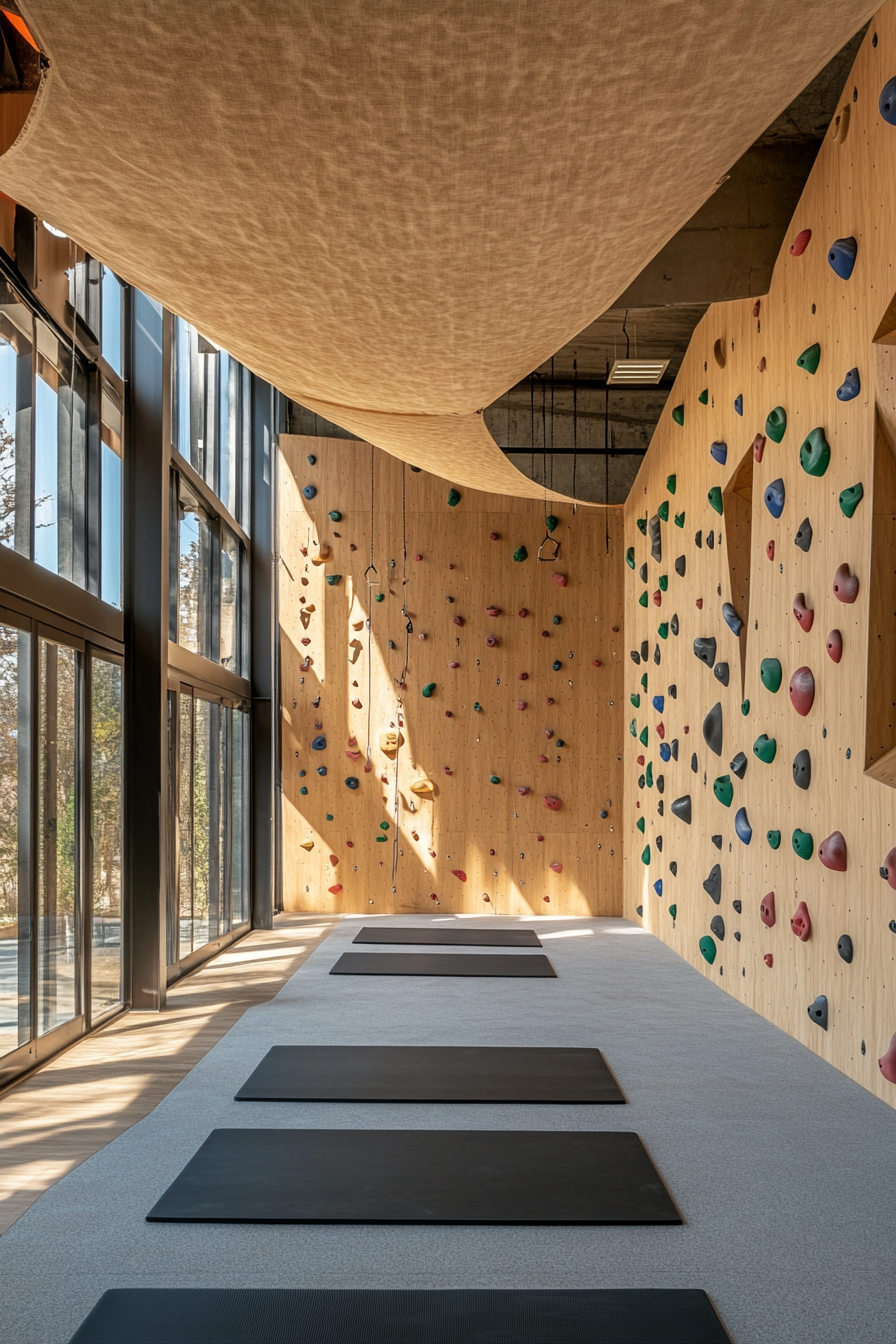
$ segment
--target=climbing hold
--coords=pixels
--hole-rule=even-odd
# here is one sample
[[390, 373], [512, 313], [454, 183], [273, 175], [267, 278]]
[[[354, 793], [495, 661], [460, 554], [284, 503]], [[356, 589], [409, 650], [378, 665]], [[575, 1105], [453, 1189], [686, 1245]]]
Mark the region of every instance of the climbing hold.
[[671, 810], [673, 815], [686, 824], [690, 826], [692, 819], [692, 807], [690, 795], [685, 795], [671, 802]]
[[685, 525], [685, 521], [686, 515], [684, 511], [675, 515], [674, 519], [675, 525], [682, 529]]
[[491, 605], [486, 608], [486, 614], [490, 617], [497, 617], [501, 615], [501, 608]]
[[796, 364], [809, 373], [815, 375], [820, 361], [821, 348], [819, 343], [815, 343], [803, 351], [797, 359]]
[[746, 845], [750, 844], [752, 837], [752, 828], [749, 823], [746, 808], [740, 807], [735, 815], [735, 831], [739, 839]]
[[809, 229], [804, 229], [798, 233], [791, 245], [789, 250], [791, 255], [795, 257], [800, 257], [805, 251], [813, 232]]
[[711, 667], [715, 661], [716, 651], [716, 640], [712, 637], [701, 637], [694, 640], [693, 650], [696, 657], [708, 667]]
[[772, 693], [776, 693], [780, 688], [782, 680], [782, 670], [780, 662], [777, 658], [766, 658], [761, 661], [760, 668], [760, 675], [763, 686]]
[[667, 522], [669, 515], [669, 501], [664, 501], [658, 506], [657, 515], [660, 521]]
[[827, 635], [826, 648], [829, 656], [835, 663], [839, 663], [842, 656], [843, 644], [841, 632], [838, 630], [833, 630]]
[[343, 889], [342, 884], [338, 883], [328, 887], [328, 892], [335, 895], [341, 893]]
[[707, 405], [709, 396], [708, 389], [704, 389], [698, 396], [698, 400], [700, 404]]
[[562, 873], [563, 869], [562, 863], [556, 862], [550, 864], [551, 870], [556, 873]]
[[525, 561], [528, 557], [528, 552], [525, 546], [521, 545], [514, 553], [513, 557], [514, 561], [520, 563]]
[[315, 465], [317, 460], [315, 455], [311, 454], [307, 458], [309, 465]]
[[319, 766], [316, 771], [318, 775], [322, 777], [326, 776], [327, 772], [327, 768], [324, 766]]
[[677, 637], [679, 633], [679, 619], [677, 614], [673, 614], [670, 624], [670, 628], [673, 636]]
[[752, 443], [753, 458], [756, 462], [761, 463], [763, 457], [764, 449], [766, 442], [766, 436], [759, 433], [757, 433]]
[[724, 602], [722, 606], [722, 613], [726, 623], [735, 635], [739, 635], [743, 627], [743, 621], [732, 604], [728, 602]]
[[813, 838], [811, 834], [796, 828], [792, 834], [792, 844], [794, 852], [801, 858], [808, 861], [811, 858], [814, 846]]
[[337, 510], [333, 510], [329, 512], [328, 516], [331, 521], [336, 522], [341, 521], [343, 516], [341, 512]]
[[498, 640], [496, 636], [492, 634], [486, 635], [486, 643], [487, 647], [492, 648], [498, 646]]
[[672, 418], [674, 422], [680, 426], [684, 426], [684, 405], [680, 405], [672, 409]]
[[452, 874], [461, 881], [464, 882], [467, 880], [467, 874], [462, 870], [452, 870]]
[[554, 572], [551, 576], [552, 580], [558, 587], [566, 587], [568, 582], [568, 577], [566, 574]]
[[847, 848], [845, 839], [840, 831], [836, 831], [821, 843], [818, 850], [818, 856], [823, 866], [832, 871], [845, 872], [847, 868]]
[[720, 914], [713, 917], [710, 923], [710, 928], [713, 934], [722, 942], [725, 936], [725, 926], [723, 917]]
[[355, 777], [348, 777], [344, 780], [346, 787], [352, 790], [356, 790], [359, 786], [359, 780]]
[[734, 407], [735, 411], [739, 416], [743, 416], [743, 394], [738, 394], [734, 400]]
[[309, 501], [316, 497], [317, 491], [315, 486], [310, 484], [302, 488], [302, 493], [305, 499]]
[[431, 781], [425, 774], [421, 774], [412, 781], [409, 786], [410, 791], [418, 796], [425, 797], [433, 796], [434, 791], [434, 787]]
[[697, 773], [699, 768], [697, 754], [692, 752], [691, 763], [691, 769], [693, 773]]
[[814, 477], [822, 477], [826, 472], [830, 463], [830, 447], [822, 427], [815, 427], [803, 442], [800, 449], [800, 465], [807, 474]]
[[769, 830], [767, 833], [767, 843], [772, 850], [776, 850], [780, 847], [781, 841], [781, 830]]
[[757, 369], [760, 373], [764, 373], [766, 371], [767, 365], [766, 357], [763, 355], [760, 359], [757, 365]]
[[662, 879], [658, 879], [658, 880], [654, 882], [654, 891], [658, 897], [662, 898], [663, 890], [663, 883]]
[[842, 934], [838, 940], [837, 949], [842, 960], [848, 964], [852, 963], [854, 952], [852, 938], [847, 934]]
[[767, 557], [770, 561], [774, 561], [775, 551], [775, 542], [773, 538], [766, 544], [766, 553]]
[[546, 527], [548, 532], [552, 534], [558, 525], [558, 521], [557, 517], [551, 514], [546, 516], [545, 521]]
[[481, 713], [483, 712], [481, 704], [478, 702], [474, 702], [473, 708], [474, 712]]
[[772, 517], [776, 519], [780, 518], [784, 508], [786, 493], [783, 479], [779, 477], [768, 485], [765, 490], [764, 497], [766, 506]]
[[763, 955], [763, 959], [767, 967], [771, 968], [773, 965], [773, 954], [767, 953]]
[[634, 570], [635, 566], [634, 547], [628, 547], [626, 551], [626, 562], [630, 569]]
[[501, 783], [500, 777], [496, 775], [492, 775], [490, 778], [490, 784], [497, 785]]
[[651, 545], [651, 556], [655, 561], [660, 562], [662, 558], [662, 541], [660, 525], [658, 516], [656, 515], [649, 520], [649, 534]]
[[686, 570], [686, 558], [684, 555], [677, 557], [674, 563], [675, 572], [680, 577], [684, 577]]
[[668, 623], [662, 622], [658, 627], [658, 633], [662, 639], [666, 639], [668, 636]]
[[449, 492], [447, 502], [450, 507], [454, 507], [460, 502], [461, 496], [460, 492], [455, 488], [451, 488]]
[[714, 441], [710, 447], [710, 454], [714, 461], [721, 465], [725, 466], [727, 459], [727, 444], [723, 441]]
[[557, 811], [561, 808], [562, 804], [560, 799], [554, 796], [548, 795], [543, 797], [543, 804], [548, 810]]
[[808, 1014], [811, 1020], [821, 1027], [825, 1032], [828, 1028], [828, 1001], [826, 995], [818, 995], [808, 1009]]
[[300, 847], [309, 853], [314, 847], [314, 843], [313, 839], [309, 838], [300, 842]]
[[326, 576], [326, 581], [329, 586], [335, 586], [339, 584], [343, 576], [340, 574], [331, 574]]
[[552, 664], [552, 670], [557, 671], [561, 670], [562, 666], [562, 662], [559, 660], [554, 660]]
[[646, 845], [641, 855], [641, 860], [644, 865], [649, 865], [650, 861], [650, 846]]
[[729, 664], [726, 662], [719, 662], [714, 666], [713, 671], [715, 677], [722, 685], [727, 687], [729, 683]]
[[738, 752], [730, 763], [730, 769], [738, 779], [743, 779], [747, 768], [748, 760], [744, 752]]
[[742, 702], [741, 706], [741, 710], [742, 716], [746, 717], [750, 711], [750, 701], [751, 700], [747, 699]]
[[845, 281], [849, 280], [853, 271], [857, 256], [857, 243], [855, 238], [851, 237], [835, 240], [830, 246], [828, 253], [828, 261], [837, 276]]
[[764, 732], [756, 740], [753, 745], [754, 754], [764, 763], [771, 764], [775, 759], [777, 747], [776, 739], [770, 738]]
[[459, 627], [464, 627], [465, 623], [465, 618], [460, 615], [455, 615], [452, 619], [454, 624]]
[[429, 683], [422, 688], [422, 694], [424, 698], [431, 698], [436, 688], [436, 683]]
[[775, 894], [773, 891], [766, 894], [760, 901], [760, 916], [762, 923], [768, 927], [774, 927], [776, 920]]
[[811, 782], [811, 758], [808, 749], [802, 749], [795, 755], [792, 766], [793, 779], [796, 786], [803, 790], [807, 790]]
[[664, 712], [664, 698], [661, 694], [653, 697], [652, 702], [654, 709], [661, 714]]
[[707, 496], [711, 507], [718, 513], [722, 515], [723, 509], [723, 504], [722, 493], [720, 487], [715, 486], [710, 489]]
[[521, 796], [526, 796], [530, 791], [528, 786], [517, 786], [517, 793]]
[[892, 889], [896, 890], [896, 846], [888, 852], [884, 863], [879, 870], [880, 876], [885, 880]]
[[[880, 95], [879, 104], [879, 110], [884, 121], [891, 125], [896, 125], [896, 77], [892, 77], [884, 85]], [[896, 1081], [895, 1077], [889, 1081]]]
[[861, 390], [860, 377], [857, 367], [848, 371], [843, 382], [837, 390], [836, 394], [839, 400], [843, 402], [849, 401], [858, 396]]
[[795, 535], [794, 541], [796, 546], [807, 554], [812, 544], [813, 531], [811, 523], [807, 516], [802, 522]]
[[715, 959], [717, 950], [716, 945], [712, 937], [708, 936], [702, 936], [699, 941], [699, 950], [708, 964], [712, 965]]
[[[660, 575], [658, 581], [658, 585], [661, 592], [666, 592], [668, 589], [668, 575]], [[555, 617], [554, 622], [559, 624], [560, 617]]]
[[[639, 817], [636, 823], [636, 829], [643, 835], [645, 831], [645, 820], [643, 817]], [[520, 792], [519, 788], [517, 792]]]
[[718, 756], [722, 754], [723, 734], [723, 713], [721, 703], [717, 702], [704, 717], [702, 729], [704, 740], [709, 748]]
[[803, 631], [808, 633], [811, 629], [814, 621], [814, 609], [810, 609], [806, 605], [804, 593], [800, 592], [795, 595], [792, 608], [794, 616]]
[[839, 506], [845, 517], [852, 518], [858, 505], [862, 500], [864, 492], [862, 483], [861, 482], [845, 489], [839, 494]]
[[800, 940], [804, 942], [808, 941], [811, 935], [811, 922], [808, 910], [805, 902], [801, 901], [790, 921], [792, 931]]
[[857, 576], [851, 575], [849, 565], [845, 563], [838, 567], [834, 579], [833, 590], [839, 601], [851, 605], [856, 599], [859, 589], [859, 581]]
[[720, 803], [727, 808], [730, 807], [733, 800], [733, 787], [730, 776], [726, 774], [717, 778], [714, 782], [713, 787], [715, 796]]
[[381, 592], [376, 594], [375, 599], [378, 603], [384, 601], [385, 595]]
[[673, 920], [673, 924], [677, 914], [677, 904], [672, 903], [669, 907], [669, 913]]
[[782, 406], [777, 406], [768, 414], [765, 427], [766, 436], [776, 444], [780, 444], [786, 431], [787, 421], [787, 414]]
[[710, 838], [713, 845], [721, 852], [722, 847], [722, 838], [721, 834], [713, 834]]
[[896, 1083], [896, 1034], [894, 1034], [887, 1051], [879, 1060], [879, 1066], [882, 1074], [886, 1080], [892, 1083]]
[[320, 751], [325, 749], [327, 744], [325, 736], [321, 735], [316, 737], [312, 740], [311, 749], [315, 751]]

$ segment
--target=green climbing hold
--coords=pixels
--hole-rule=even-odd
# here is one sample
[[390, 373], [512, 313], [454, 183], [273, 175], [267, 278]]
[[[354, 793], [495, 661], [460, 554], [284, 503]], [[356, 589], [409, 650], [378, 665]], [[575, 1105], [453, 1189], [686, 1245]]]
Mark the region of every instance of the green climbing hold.
[[557, 517], [551, 514], [551, 515], [546, 516], [545, 520], [547, 531], [552, 534], [558, 525], [558, 521]]
[[669, 907], [669, 914], [674, 922], [677, 916], [677, 904], [672, 903]]
[[630, 723], [630, 734], [632, 737], [637, 739], [637, 726], [636, 719], [633, 718]]
[[842, 491], [839, 496], [839, 505], [841, 510], [845, 517], [851, 518], [862, 499], [864, 492], [862, 483], [860, 482], [855, 485], [847, 488]]
[[675, 474], [672, 474], [667, 477], [666, 487], [670, 494], [674, 495], [676, 493], [677, 479]]
[[640, 596], [638, 600], [640, 607], [647, 608], [649, 599], [647, 591], [645, 590]]
[[684, 510], [680, 513], [675, 515], [674, 519], [675, 525], [680, 528], [684, 528], [686, 515]]
[[525, 561], [528, 557], [528, 553], [527, 548], [523, 545], [522, 545], [516, 549], [513, 556], [514, 561], [520, 563]]
[[638, 829], [640, 833], [644, 834], [645, 830], [645, 820], [643, 817], [639, 817], [636, 823], [636, 829]]
[[447, 500], [449, 507], [454, 507], [460, 502], [461, 496], [460, 492], [453, 487], [449, 492]]
[[756, 740], [753, 745], [753, 750], [758, 759], [766, 764], [770, 764], [775, 760], [777, 747], [776, 738], [769, 738], [767, 734], [763, 733]]
[[787, 423], [787, 415], [783, 407], [777, 406], [768, 415], [765, 428], [766, 436], [776, 444], [780, 444], [785, 434]]
[[642, 535], [646, 535], [647, 527], [647, 517], [641, 518], [639, 517], [636, 521], [637, 526]]
[[653, 777], [652, 762], [648, 762], [645, 775], [645, 779], [647, 787], [652, 788], [653, 786]]
[[496, 785], [501, 783], [500, 777], [496, 775], [492, 775], [490, 778], [490, 784]]
[[378, 592], [375, 597], [375, 601], [379, 603], [383, 602], [385, 596], [382, 592]]
[[709, 397], [708, 389], [704, 389], [698, 396], [698, 400], [702, 405], [707, 405]]
[[333, 510], [329, 512], [328, 516], [331, 521], [336, 522], [341, 521], [343, 516], [339, 510]]
[[761, 661], [760, 670], [762, 684], [770, 692], [777, 693], [782, 683], [782, 670], [780, 661], [776, 658], [766, 658]]
[[641, 675], [640, 683], [642, 687], [646, 692], [648, 688], [648, 678], [646, 672]]
[[635, 709], [640, 708], [641, 698], [639, 693], [630, 693], [630, 701], [632, 705]]
[[641, 855], [641, 860], [644, 865], [649, 865], [650, 861], [650, 846], [646, 845]]
[[710, 965], [714, 963], [717, 952], [717, 947], [713, 938], [705, 934], [699, 941], [699, 949], [706, 962]]
[[629, 547], [626, 551], [626, 562], [630, 569], [634, 570], [635, 566], [634, 547]]
[[661, 575], [658, 580], [658, 584], [660, 591], [665, 592], [668, 590], [668, 575]]
[[307, 786], [303, 785], [300, 789], [300, 794], [303, 796], [307, 795], [308, 791]]
[[798, 856], [804, 860], [809, 860], [812, 856], [814, 848], [814, 841], [812, 835], [798, 828], [793, 831], [792, 839], [792, 843], [794, 851]]
[[483, 712], [480, 702], [474, 702], [473, 711], [479, 713]]
[[776, 850], [780, 847], [781, 839], [781, 834], [780, 830], [769, 830], [767, 833], [767, 842], [772, 850]]
[[390, 830], [390, 823], [387, 821], [383, 821], [379, 824], [379, 828], [384, 831]]
[[800, 447], [800, 465], [807, 474], [814, 477], [822, 477], [827, 471], [830, 461], [830, 447], [826, 439], [824, 431], [820, 426], [811, 431]]
[[667, 622], [661, 622], [658, 627], [658, 633], [660, 637], [665, 640], [668, 636], [669, 627]]
[[387, 839], [385, 836], [376, 836], [376, 843], [386, 843]]
[[334, 819], [334, 818], [333, 814], [326, 814], [326, 820], [331, 823]]
[[748, 716], [750, 711], [750, 705], [751, 703], [749, 699], [747, 699], [742, 702], [741, 707], [741, 712], [744, 717]]
[[646, 747], [648, 743], [648, 730], [646, 724], [640, 735], [639, 741], [641, 741], [642, 745]]
[[668, 521], [669, 513], [669, 503], [667, 499], [659, 505], [657, 512], [658, 517], [661, 521], [666, 522]]
[[717, 513], [722, 514], [723, 510], [723, 505], [722, 492], [720, 486], [714, 486], [708, 493], [708, 500], [711, 506]]
[[674, 407], [672, 413], [672, 418], [674, 422], [680, 426], [684, 426], [684, 404]]
[[328, 586], [335, 586], [339, 584], [343, 576], [340, 574], [331, 574], [326, 576], [326, 582]]
[[430, 698], [433, 694], [436, 688], [436, 683], [429, 683], [423, 687], [422, 694], [424, 698]]
[[796, 361], [797, 365], [813, 375], [816, 373], [820, 361], [821, 348], [819, 343], [815, 343], [802, 352]]
[[733, 787], [730, 775], [726, 774], [717, 778], [714, 782], [713, 787], [715, 796], [726, 808], [730, 807], [733, 799]]

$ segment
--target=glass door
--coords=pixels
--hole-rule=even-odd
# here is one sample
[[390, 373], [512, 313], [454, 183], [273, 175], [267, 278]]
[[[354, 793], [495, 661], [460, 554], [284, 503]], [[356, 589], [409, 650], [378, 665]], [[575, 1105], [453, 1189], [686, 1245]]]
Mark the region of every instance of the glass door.
[[90, 1025], [119, 1006], [123, 998], [122, 931], [122, 718], [123, 668], [119, 661], [92, 648], [90, 664], [90, 796], [91, 800], [90, 861], [91, 907], [89, 917], [90, 939]]

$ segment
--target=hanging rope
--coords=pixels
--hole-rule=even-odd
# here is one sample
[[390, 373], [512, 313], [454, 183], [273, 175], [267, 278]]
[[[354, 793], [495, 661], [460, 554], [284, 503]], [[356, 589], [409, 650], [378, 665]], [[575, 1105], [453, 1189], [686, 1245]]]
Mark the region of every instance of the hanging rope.
[[534, 481], [534, 447], [535, 443], [534, 436], [534, 421], [535, 417], [534, 406], [534, 381], [535, 375], [534, 372], [530, 374], [530, 448], [531, 452], [530, 469], [530, 476]]
[[553, 453], [554, 445], [554, 403], [555, 381], [554, 356], [551, 359], [551, 430], [550, 434], [551, 440], [551, 451], [550, 487], [553, 492], [554, 455]]
[[573, 473], [572, 479], [573, 511], [575, 516], [577, 506], [576, 499], [577, 455], [577, 361], [574, 357], [573, 366]]
[[605, 467], [605, 512], [606, 534], [606, 553], [609, 554], [609, 515], [608, 482], [609, 440], [609, 396], [610, 392], [609, 383], [609, 363], [607, 360], [606, 364], [605, 401], [605, 414], [604, 418], [605, 424], [604, 445]]

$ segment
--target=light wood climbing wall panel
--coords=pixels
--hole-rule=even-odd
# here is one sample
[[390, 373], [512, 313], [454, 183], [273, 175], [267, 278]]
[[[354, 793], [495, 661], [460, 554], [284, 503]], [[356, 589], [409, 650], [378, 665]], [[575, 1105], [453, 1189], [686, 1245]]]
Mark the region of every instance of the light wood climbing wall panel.
[[448, 484], [359, 442], [281, 435], [279, 466], [279, 512], [284, 904], [288, 909], [377, 913], [414, 912], [621, 914], [622, 900], [621, 806], [623, 733], [622, 510], [552, 505], [559, 556], [553, 563], [537, 560], [549, 510], [535, 502], [463, 490], [455, 504]]
[[[896, 45], [896, 7], [890, 3], [873, 20], [781, 252], [768, 296], [710, 308], [696, 333], [625, 509], [626, 605], [625, 734], [625, 909], [710, 978], [890, 1103], [896, 1103], [896, 1087], [877, 1066], [896, 1031], [896, 854], [896, 775], [891, 754], [896, 743], [896, 531], [896, 389], [891, 304], [896, 294], [896, 124]], [[796, 920], [802, 902], [810, 924]]]

